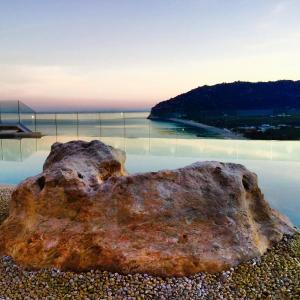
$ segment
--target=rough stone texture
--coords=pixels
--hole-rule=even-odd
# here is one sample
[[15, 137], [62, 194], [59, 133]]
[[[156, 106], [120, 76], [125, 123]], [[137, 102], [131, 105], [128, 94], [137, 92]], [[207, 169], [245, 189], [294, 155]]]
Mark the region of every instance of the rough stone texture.
[[44, 166], [43, 174], [29, 178], [19, 185], [12, 198], [9, 216], [0, 227], [0, 252], [11, 256], [18, 262], [29, 268], [56, 267], [65, 270], [81, 271], [96, 268], [124, 273], [142, 272], [164, 276], [193, 274], [200, 271], [217, 272], [264, 253], [268, 247], [281, 239], [284, 233], [289, 234], [296, 232], [291, 223], [283, 216], [269, 207], [258, 186], [256, 175], [241, 165], [229, 163], [211, 162], [199, 162], [180, 169], [129, 175], [124, 170], [125, 153], [107, 146], [99, 141], [87, 142], [78, 141], [64, 144], [54, 144]]

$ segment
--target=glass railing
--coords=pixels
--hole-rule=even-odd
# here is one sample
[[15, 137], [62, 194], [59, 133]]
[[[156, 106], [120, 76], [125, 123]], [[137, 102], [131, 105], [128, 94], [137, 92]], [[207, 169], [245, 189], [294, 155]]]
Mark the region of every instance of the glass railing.
[[31, 130], [32, 131], [36, 131], [36, 112], [28, 106], [22, 102], [20, 101], [0, 101], [0, 124], [4, 124], [8, 125], [13, 124], [21, 124], [25, 126]]
[[183, 137], [197, 137], [192, 130], [181, 125], [170, 122], [163, 122], [153, 121], [146, 119], [150, 112], [133, 113], [129, 112], [106, 113], [108, 112], [98, 112], [96, 113], [36, 113], [34, 118], [36, 131], [40, 132], [44, 135], [51, 136], [73, 136], [78, 137], [82, 136], [99, 137], [117, 137], [140, 138], [155, 137], [176, 138], [179, 134]]
[[36, 129], [37, 125], [36, 120], [36, 112], [28, 106], [25, 104], [19, 101], [19, 103], [20, 123], [24, 125], [32, 131], [34, 132], [38, 131]]
[[[214, 138], [268, 140], [300, 140], [300, 110], [238, 110], [216, 111], [195, 111], [194, 115], [186, 117], [180, 116], [180, 120], [170, 116], [171, 120], [151, 120], [147, 119], [149, 112], [93, 112], [87, 113], [83, 112], [57, 113], [37, 113], [25, 104], [19, 101], [0, 101], [0, 123], [5, 124], [11, 124], [20, 123], [24, 125], [34, 132], [41, 132], [42, 135], [57, 136], [73, 136], [78, 137], [82, 136], [99, 137], [154, 138]], [[194, 123], [190, 123], [191, 119]]]
[[20, 102], [18, 101], [0, 101], [0, 123], [11, 124], [20, 123]]

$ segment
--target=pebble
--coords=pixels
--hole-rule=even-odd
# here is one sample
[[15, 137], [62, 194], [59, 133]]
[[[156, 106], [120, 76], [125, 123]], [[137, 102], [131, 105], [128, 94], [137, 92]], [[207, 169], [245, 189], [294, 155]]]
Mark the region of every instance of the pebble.
[[[0, 186], [0, 224], [8, 215], [8, 206], [12, 191], [14, 190], [14, 186], [4, 185], [6, 186]], [[0, 299], [1, 300], [1, 297]]]

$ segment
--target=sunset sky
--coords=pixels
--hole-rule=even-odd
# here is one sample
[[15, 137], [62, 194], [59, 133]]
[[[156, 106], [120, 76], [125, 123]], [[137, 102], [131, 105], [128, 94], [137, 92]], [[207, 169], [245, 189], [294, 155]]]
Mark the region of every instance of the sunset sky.
[[55, 109], [147, 109], [156, 103], [201, 85], [239, 80], [258, 81], [285, 79], [300, 80], [300, 0], [294, 0], [144, 0], [9, 0], [0, 2], [0, 100], [19, 99], [38, 110]]

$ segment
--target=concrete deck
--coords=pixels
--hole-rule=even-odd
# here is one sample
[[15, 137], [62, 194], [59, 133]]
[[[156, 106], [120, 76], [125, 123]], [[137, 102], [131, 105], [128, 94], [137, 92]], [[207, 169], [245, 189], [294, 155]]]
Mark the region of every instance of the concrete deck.
[[17, 123], [18, 124], [6, 124], [0, 123], [0, 138], [5, 139], [3, 138], [7, 139], [28, 138], [41, 138], [42, 136], [41, 132], [33, 132], [28, 128], [25, 125]]

